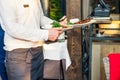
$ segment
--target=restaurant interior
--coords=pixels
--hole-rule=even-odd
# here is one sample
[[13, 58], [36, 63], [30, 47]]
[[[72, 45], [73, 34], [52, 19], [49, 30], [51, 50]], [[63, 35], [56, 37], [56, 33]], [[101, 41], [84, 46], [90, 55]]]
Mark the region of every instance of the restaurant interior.
[[61, 25], [54, 28], [60, 28], [58, 29], [63, 30], [63, 33], [58, 37], [57, 41], [53, 42], [47, 42], [43, 45], [44, 57], [44, 80], [120, 80], [120, 68], [119, 70], [120, 62], [120, 11], [120, 0], [39, 0], [41, 1], [44, 14], [55, 21], [55, 25], [59, 22], [60, 22], [64, 20], [68, 21], [66, 26]]
[[[82, 21], [84, 22], [77, 25], [78, 26], [74, 25], [74, 28], [72, 28], [65, 30], [64, 35], [62, 35], [67, 43], [67, 47], [69, 56], [69, 60], [66, 59], [68, 58], [65, 58], [59, 61], [53, 60], [46, 60], [45, 64], [51, 66], [51, 64], [56, 71], [55, 75], [50, 71], [50, 74], [55, 77], [56, 75], [56, 80], [58, 76], [60, 78], [58, 79], [69, 80], [111, 80], [112, 75], [114, 74], [111, 72], [116, 70], [112, 69], [111, 68], [111, 64], [112, 64], [108, 58], [112, 59], [108, 56], [115, 54], [113, 56], [120, 53], [120, 48], [119, 44], [120, 38], [120, 1], [118, 0], [42, 0], [40, 1], [44, 4], [42, 6], [44, 10], [45, 15], [59, 22], [62, 17], [66, 17], [68, 22], [78, 19], [82, 22]], [[88, 24], [84, 23], [85, 19], [90, 19], [90, 23], [89, 21]], [[69, 64], [66, 64], [67, 61], [71, 62], [70, 63], [66, 70], [65, 66]], [[45, 69], [47, 75], [46, 77], [49, 75], [50, 78], [49, 72]], [[65, 42], [63, 41], [65, 40], [61, 41], [60, 40], [60, 44]], [[53, 70], [52, 68], [50, 69], [49, 67], [49, 70]], [[112, 80], [117, 80], [118, 79], [114, 79]], [[56, 74], [59, 73], [58, 75]]]

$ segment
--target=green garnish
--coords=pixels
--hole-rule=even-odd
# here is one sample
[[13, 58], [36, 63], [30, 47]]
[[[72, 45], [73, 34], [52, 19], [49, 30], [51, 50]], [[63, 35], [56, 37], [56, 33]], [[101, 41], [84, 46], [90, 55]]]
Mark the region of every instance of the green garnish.
[[60, 25], [58, 21], [53, 21], [52, 26], [54, 28], [60, 27]]
[[67, 25], [73, 25], [75, 23], [68, 22]]

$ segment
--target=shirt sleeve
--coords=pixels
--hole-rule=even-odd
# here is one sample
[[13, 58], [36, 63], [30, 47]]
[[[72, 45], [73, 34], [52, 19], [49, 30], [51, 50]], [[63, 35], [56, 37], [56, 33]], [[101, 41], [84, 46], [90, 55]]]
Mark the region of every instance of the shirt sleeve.
[[[0, 16], [2, 20], [2, 25], [4, 26], [3, 28], [6, 33], [10, 36], [16, 38], [24, 40], [32, 41], [47, 40], [48, 38], [48, 30], [43, 30], [35, 28], [34, 29], [28, 26], [17, 22], [16, 14], [16, 10], [15, 1], [7, 0], [0, 0]], [[45, 26], [46, 24], [50, 24], [48, 23], [42, 23], [41, 27], [42, 26]], [[45, 16], [44, 15], [43, 13], [41, 18]], [[44, 19], [40, 19], [42, 20]], [[44, 21], [40, 21], [42, 22]], [[42, 12], [42, 9], [41, 10]]]
[[53, 20], [45, 16], [42, 16], [41, 19], [41, 28], [46, 29], [52, 28], [51, 22], [52, 24]]
[[41, 4], [40, 5], [40, 9], [41, 15], [40, 13], [41, 20], [40, 24], [41, 22], [41, 28], [46, 29], [52, 28], [51, 22], [52, 24], [53, 20], [45, 16], [43, 12]]

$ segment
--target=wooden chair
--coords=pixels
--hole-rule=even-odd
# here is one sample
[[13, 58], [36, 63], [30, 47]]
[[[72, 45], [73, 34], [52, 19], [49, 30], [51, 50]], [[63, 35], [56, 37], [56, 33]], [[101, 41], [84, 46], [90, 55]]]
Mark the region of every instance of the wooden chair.
[[108, 57], [104, 57], [103, 60], [105, 72], [106, 76], [106, 80], [110, 80], [110, 69], [109, 62], [109, 58]]
[[106, 76], [106, 80], [120, 80], [120, 53], [110, 53], [108, 56], [108, 57], [103, 58], [103, 61], [105, 69]]

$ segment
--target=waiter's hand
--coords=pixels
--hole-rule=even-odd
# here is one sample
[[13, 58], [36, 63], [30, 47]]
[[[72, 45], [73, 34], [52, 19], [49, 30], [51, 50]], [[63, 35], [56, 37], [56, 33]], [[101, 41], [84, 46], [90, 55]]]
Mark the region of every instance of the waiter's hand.
[[63, 31], [52, 28], [50, 29], [49, 30], [48, 40], [53, 41], [57, 40], [57, 39], [59, 36]]

